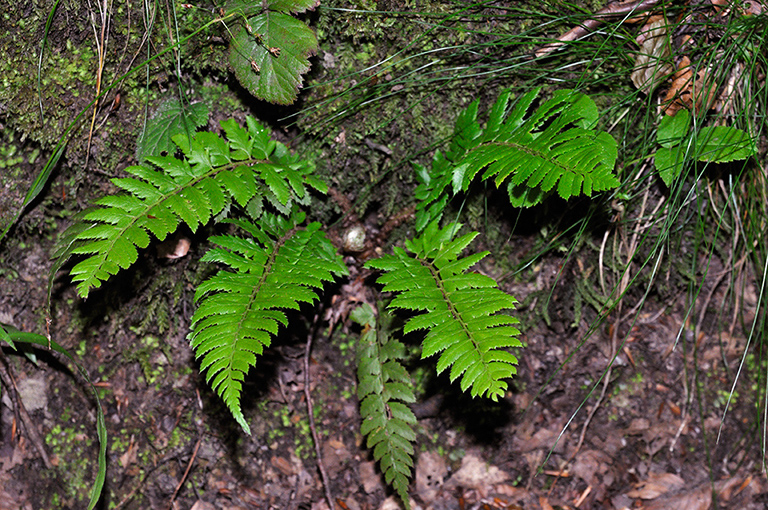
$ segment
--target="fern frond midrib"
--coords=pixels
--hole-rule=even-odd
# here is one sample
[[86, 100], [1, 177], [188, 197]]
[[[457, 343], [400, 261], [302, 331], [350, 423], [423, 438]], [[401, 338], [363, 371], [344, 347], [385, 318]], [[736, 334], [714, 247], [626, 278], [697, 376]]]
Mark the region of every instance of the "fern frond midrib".
[[420, 261], [430, 272], [453, 318], [459, 323], [467, 338], [471, 341], [473, 346], [478, 353], [482, 353], [479, 345], [475, 341], [472, 334], [467, 328], [466, 323], [460, 313], [455, 307], [449, 297], [446, 289], [443, 284], [443, 280], [434, 264], [420, 258]]
[[533, 149], [529, 146], [517, 143], [505, 141], [491, 141], [483, 144], [479, 147], [498, 146], [502, 146], [512, 148], [520, 152], [523, 152], [532, 157], [538, 157], [545, 160], [554, 166], [558, 167], [564, 172], [573, 170], [571, 168], [561, 163], [555, 158], [549, 157], [545, 152]]
[[[271, 273], [281, 246], [284, 245], [286, 240], [291, 238], [298, 228], [294, 227], [277, 239], [267, 259], [260, 279], [251, 292], [246, 310], [250, 310], [254, 302], [256, 297], [260, 292], [266, 280]], [[236, 328], [232, 331], [236, 332], [233, 336], [238, 339], [243, 323], [247, 319], [247, 314], [242, 314], [238, 322]], [[229, 357], [229, 362], [227, 366], [231, 368], [233, 366], [237, 349], [232, 349]]]
[[214, 176], [222, 171], [229, 170], [241, 166], [254, 166], [258, 164], [269, 163], [273, 163], [269, 160], [264, 160], [250, 159], [252, 160], [237, 161], [214, 168], [202, 175], [195, 177], [191, 180], [183, 185], [176, 188], [170, 192], [162, 195], [160, 198], [147, 204], [141, 213], [134, 215], [128, 223], [123, 228], [118, 229], [119, 235], [114, 236], [113, 240], [108, 244], [109, 250], [101, 250], [99, 254], [103, 262], [99, 264], [99, 268], [107, 258], [108, 254], [113, 252], [115, 243], [127, 232], [142, 218], [148, 216], [148, 212], [172, 196], [177, 195], [208, 177]]

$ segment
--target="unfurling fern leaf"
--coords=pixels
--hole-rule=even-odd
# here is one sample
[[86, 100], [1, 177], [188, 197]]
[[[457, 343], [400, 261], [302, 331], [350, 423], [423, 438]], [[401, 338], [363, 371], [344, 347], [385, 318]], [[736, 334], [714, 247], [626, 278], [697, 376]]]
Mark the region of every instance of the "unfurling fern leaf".
[[282, 309], [298, 309], [301, 302], [312, 303], [317, 297], [317, 291], [324, 283], [348, 272], [332, 244], [319, 229], [319, 223], [312, 223], [302, 228], [297, 226], [304, 221], [304, 213], [296, 213], [291, 219], [266, 213], [254, 223], [241, 220], [226, 220], [239, 226], [252, 237], [244, 238], [228, 235], [210, 238], [219, 246], [208, 252], [201, 260], [226, 264], [233, 271], [221, 271], [197, 287], [195, 298], [199, 305], [191, 320], [190, 342], [197, 358], [201, 358], [201, 372], [205, 372], [208, 383], [222, 398], [243, 430], [251, 434], [241, 410], [240, 399], [243, 379], [250, 367], [255, 366], [256, 359], [270, 343], [280, 324], [287, 325], [287, 319]]
[[[364, 327], [357, 349], [358, 396], [362, 420], [361, 433], [367, 436], [367, 447], [373, 449], [374, 457], [379, 463], [386, 480], [397, 492], [405, 506], [409, 510], [408, 487], [412, 467], [413, 443], [416, 437], [411, 426], [416, 424], [416, 418], [406, 404], [415, 401], [410, 379], [400, 361], [404, 356], [405, 349], [403, 343], [387, 337], [387, 324], [382, 324], [377, 328], [375, 312], [370, 305], [365, 304], [352, 311], [350, 318]], [[380, 322], [386, 321], [384, 316]]]
[[405, 333], [421, 329], [429, 329], [423, 344], [422, 356], [425, 358], [441, 352], [436, 366], [439, 373], [450, 367], [451, 382], [461, 377], [460, 385], [463, 391], [471, 388], [472, 396], [489, 396], [495, 401], [504, 394], [508, 384], [503, 380], [515, 375], [517, 360], [506, 348], [523, 346], [516, 336], [520, 333], [514, 326], [518, 321], [513, 317], [497, 314], [501, 310], [514, 308], [516, 299], [501, 291], [491, 277], [466, 271], [489, 253], [484, 252], [460, 258], [461, 253], [478, 233], [472, 233], [453, 239], [460, 226], [454, 222], [441, 230], [435, 221], [429, 224], [421, 236], [406, 242], [406, 247], [411, 254], [396, 246], [393, 254], [369, 261], [366, 266], [386, 271], [377, 281], [384, 284], [384, 291], [398, 292], [389, 307], [425, 312], [408, 320], [404, 328]]
[[172, 155], [147, 157], [149, 164], [129, 167], [126, 171], [134, 177], [113, 179], [113, 183], [127, 193], [105, 197], [96, 202], [97, 206], [80, 214], [60, 242], [52, 277], [70, 256], [79, 254], [88, 256], [70, 271], [81, 297], [87, 297], [90, 291], [119, 271], [132, 265], [138, 258], [138, 249], [147, 247], [152, 235], [162, 240], [183, 222], [194, 231], [230, 206], [233, 200], [250, 211], [259, 211], [262, 200], [266, 200], [279, 210], [287, 214], [293, 202], [305, 202], [308, 198], [305, 185], [325, 191], [324, 184], [311, 175], [312, 168], [289, 153], [285, 146], [270, 139], [270, 132], [250, 117], [247, 130], [241, 127], [232, 119], [221, 123], [229, 141], [211, 133], [199, 132], [191, 140], [185, 136], [174, 136], [174, 141], [183, 153], [183, 160]]
[[[482, 180], [493, 178], [497, 187], [506, 183], [512, 206], [527, 207], [537, 204], [556, 187], [559, 195], [565, 199], [583, 194], [590, 197], [592, 192], [610, 189], [620, 185], [613, 172], [617, 151], [617, 144], [610, 134], [593, 129], [599, 117], [595, 103], [585, 95], [571, 90], [558, 90], [529, 116], [529, 112], [541, 89], [534, 89], [520, 98], [513, 108], [508, 108], [512, 93], [508, 90], [502, 93], [491, 110], [488, 122], [481, 135], [472, 137], [462, 146], [463, 154], [444, 165], [436, 158], [429, 173], [431, 186], [419, 210], [430, 211], [446, 200], [448, 183], [452, 185], [452, 194], [466, 190], [479, 172], [484, 169]], [[433, 212], [427, 215], [430, 220], [439, 217]], [[468, 111], [477, 109], [474, 102]]]

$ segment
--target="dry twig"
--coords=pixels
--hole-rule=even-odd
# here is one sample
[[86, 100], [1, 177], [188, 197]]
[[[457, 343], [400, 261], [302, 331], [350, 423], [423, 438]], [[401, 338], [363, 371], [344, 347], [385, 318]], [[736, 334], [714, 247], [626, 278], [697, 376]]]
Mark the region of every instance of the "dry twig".
[[326, 500], [331, 510], [334, 508], [334, 499], [330, 489], [330, 480], [326, 471], [322, 458], [322, 451], [319, 437], [317, 433], [314, 418], [310, 387], [310, 374], [309, 363], [313, 338], [317, 332], [322, 314], [319, 310], [314, 318], [312, 327], [306, 343], [304, 361], [304, 391], [310, 428], [315, 448], [317, 464], [321, 475]]
[[12, 402], [14, 410], [18, 414], [30, 441], [38, 452], [44, 464], [47, 469], [52, 469], [52, 464], [45, 450], [43, 441], [35, 425], [18, 395], [18, 390], [13, 376], [4, 356], [0, 362], [0, 379], [7, 390]]
[[595, 13], [593, 17], [585, 21], [578, 26], [570, 30], [558, 38], [556, 42], [548, 44], [542, 47], [535, 52], [535, 57], [542, 57], [551, 53], [568, 42], [576, 40], [586, 35], [607, 20], [618, 17], [638, 13], [649, 10], [655, 6], [659, 0], [640, 0], [642, 1], [621, 2], [613, 3]]

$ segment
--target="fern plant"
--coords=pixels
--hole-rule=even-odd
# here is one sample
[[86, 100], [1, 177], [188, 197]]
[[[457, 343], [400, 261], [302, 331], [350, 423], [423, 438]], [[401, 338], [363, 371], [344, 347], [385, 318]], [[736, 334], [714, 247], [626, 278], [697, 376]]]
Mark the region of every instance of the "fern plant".
[[472, 396], [487, 396], [495, 400], [504, 395], [508, 380], [516, 371], [517, 358], [505, 349], [522, 345], [516, 337], [520, 332], [514, 327], [518, 320], [497, 312], [506, 309], [513, 309], [516, 302], [514, 298], [498, 289], [494, 280], [484, 275], [466, 272], [490, 252], [477, 253], [461, 259], [460, 254], [479, 233], [474, 232], [454, 238], [461, 225], [453, 223], [442, 229], [433, 221], [419, 237], [406, 242], [407, 251], [396, 246], [393, 254], [369, 261], [365, 266], [386, 271], [377, 281], [384, 285], [384, 291], [398, 292], [389, 307], [424, 312], [408, 320], [404, 328], [405, 333], [423, 329], [428, 330], [423, 346], [422, 356], [427, 357], [440, 353], [437, 365], [438, 374], [450, 367], [451, 382], [461, 377], [460, 384], [462, 391], [470, 390]]
[[414, 414], [406, 404], [413, 403], [415, 398], [409, 376], [401, 361], [405, 355], [405, 346], [400, 342], [388, 337], [391, 318], [385, 313], [381, 314], [378, 325], [375, 311], [370, 305], [365, 304], [350, 312], [350, 318], [364, 327], [357, 348], [358, 397], [362, 421], [361, 433], [367, 436], [367, 447], [373, 450], [374, 459], [379, 462], [387, 483], [393, 487], [405, 506], [409, 510], [408, 487], [413, 462], [412, 458], [414, 451], [412, 443], [417, 439], [412, 427], [417, 422]]
[[200, 261], [229, 265], [230, 271], [221, 271], [198, 287], [195, 296], [198, 306], [191, 320], [190, 343], [201, 363], [200, 370], [206, 373], [206, 380], [222, 398], [243, 430], [250, 434], [250, 429], [241, 411], [240, 402], [242, 382], [249, 368], [256, 365], [256, 359], [270, 343], [280, 324], [287, 326], [287, 319], [282, 309], [299, 309], [300, 302], [313, 303], [324, 282], [331, 281], [337, 276], [347, 274], [347, 270], [333, 246], [320, 230], [320, 224], [315, 222], [303, 227], [299, 227], [305, 220], [305, 213], [297, 212], [288, 217], [266, 213], [255, 222], [244, 220], [227, 220], [251, 235], [247, 239], [229, 235], [212, 237], [211, 241], [220, 246], [209, 251]]
[[[317, 223], [301, 226], [304, 216], [297, 207], [309, 202], [308, 186], [324, 192], [326, 186], [312, 174], [312, 166], [290, 154], [285, 146], [271, 139], [269, 131], [252, 118], [247, 118], [247, 130], [232, 120], [221, 122], [228, 139], [206, 132], [196, 133], [192, 139], [182, 134], [172, 137], [183, 157], [171, 155], [146, 157], [149, 164], [130, 167], [126, 171], [135, 177], [113, 179], [113, 183], [127, 193], [104, 197], [78, 216], [72, 226], [62, 236], [51, 276], [73, 255], [86, 256], [69, 271], [81, 297], [85, 298], [111, 276], [135, 263], [139, 249], [148, 247], [151, 235], [162, 241], [182, 223], [194, 231], [212, 220], [233, 223], [249, 234], [250, 239], [227, 235], [211, 238], [219, 247], [210, 251], [202, 260], [228, 265], [234, 272], [221, 271], [198, 287], [195, 300], [200, 304], [193, 317], [189, 338], [209, 382], [226, 403], [236, 420], [246, 432], [251, 432], [240, 410], [241, 382], [281, 324], [286, 324], [283, 308], [298, 308], [300, 302], [312, 302], [323, 282], [346, 273], [346, 268]], [[239, 205], [250, 219], [226, 219], [232, 204]]]
[[[242, 382], [288, 317], [283, 310], [300, 308], [301, 303], [313, 303], [325, 283], [347, 274], [347, 269], [319, 223], [307, 223], [303, 210], [310, 202], [309, 187], [325, 193], [326, 185], [312, 174], [313, 165], [290, 154], [286, 146], [271, 139], [269, 131], [251, 117], [243, 128], [232, 119], [221, 123], [224, 134], [177, 132], [172, 138], [175, 148], [158, 153], [157, 143], [148, 147], [146, 161], [125, 170], [132, 177], [112, 179], [120, 193], [102, 198], [78, 216], [60, 241], [51, 278], [73, 256], [82, 259], [69, 271], [83, 299], [116, 273], [133, 265], [152, 237], [163, 240], [183, 223], [194, 232], [204, 225], [220, 224], [240, 231], [210, 237], [214, 246], [200, 261], [219, 265], [223, 269], [198, 286], [188, 339], [204, 375], [246, 434], [251, 432], [241, 408]], [[497, 400], [504, 396], [518, 360], [511, 351], [522, 346], [516, 320], [504, 311], [514, 310], [516, 299], [500, 290], [493, 278], [471, 271], [489, 252], [463, 254], [479, 233], [460, 233], [460, 223], [439, 224], [450, 197], [467, 189], [475, 176], [485, 168], [482, 179], [494, 178], [498, 186], [506, 181], [513, 204], [520, 196], [517, 190], [524, 188], [524, 205], [530, 205], [556, 187], [563, 198], [610, 188], [618, 182], [611, 172], [616, 148], [611, 136], [593, 129], [597, 119], [596, 107], [586, 96], [568, 91], [557, 93], [528, 116], [539, 90], [528, 93], [509, 111], [510, 92], [501, 93], [483, 129], [477, 119], [477, 101], [458, 116], [454, 134], [445, 154], [436, 152], [430, 169], [419, 167], [417, 235], [389, 254], [366, 262], [365, 267], [383, 272], [377, 281], [394, 296], [388, 308], [409, 313], [403, 332], [424, 331], [422, 357], [437, 356], [436, 372], [449, 371], [451, 381], [458, 381], [463, 391]], [[415, 400], [402, 361], [404, 346], [387, 336], [371, 308], [361, 307], [351, 317], [365, 326], [357, 351], [362, 430], [387, 480], [405, 503], [412, 464], [415, 418], [406, 405]]]
[[72, 255], [88, 255], [70, 271], [80, 296], [84, 298], [111, 276], [129, 267], [138, 259], [137, 248], [147, 248], [151, 235], [162, 241], [183, 222], [193, 231], [227, 210], [234, 201], [257, 218], [266, 201], [285, 215], [291, 211], [295, 203], [308, 203], [307, 185], [324, 192], [326, 186], [311, 174], [311, 166], [290, 154], [284, 145], [271, 140], [269, 131], [252, 118], [247, 118], [248, 131], [232, 120], [221, 122], [229, 141], [209, 132], [196, 133], [192, 140], [181, 134], [172, 137], [184, 156], [181, 160], [173, 155], [147, 157], [148, 165], [136, 165], [125, 170], [136, 178], [116, 178], [111, 182], [128, 193], [105, 197], [96, 202], [96, 206], [83, 212], [65, 233], [55, 256], [58, 260], [54, 267], [56, 271]]
[[529, 115], [530, 109], [540, 93], [540, 87], [525, 94], [511, 107], [511, 91], [507, 90], [501, 93], [491, 110], [485, 129], [481, 128], [477, 119], [477, 100], [458, 117], [450, 149], [444, 156], [438, 152], [434, 156], [430, 172], [421, 167], [417, 168], [420, 184], [416, 196], [422, 201], [417, 207], [417, 228], [422, 228], [441, 215], [448, 198], [462, 191], [467, 191], [477, 174], [484, 170], [482, 180], [493, 179], [497, 187], [506, 184], [511, 205], [515, 207], [528, 207], [538, 204], [556, 187], [561, 198], [566, 199], [583, 194], [589, 197], [594, 192], [607, 190], [618, 186], [619, 182], [613, 172], [617, 155], [617, 144], [610, 134], [594, 129], [598, 119], [598, 111], [594, 101], [584, 94], [569, 90], [559, 90]]

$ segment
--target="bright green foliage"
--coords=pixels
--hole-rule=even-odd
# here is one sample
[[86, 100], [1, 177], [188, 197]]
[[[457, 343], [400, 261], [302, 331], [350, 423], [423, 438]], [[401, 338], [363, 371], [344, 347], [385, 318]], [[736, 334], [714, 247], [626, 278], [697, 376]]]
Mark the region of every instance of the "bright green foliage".
[[747, 132], [731, 126], [713, 126], [701, 128], [698, 132], [689, 132], [691, 125], [691, 118], [688, 110], [679, 110], [675, 116], [663, 116], [657, 131], [657, 142], [661, 146], [655, 153], [655, 165], [663, 182], [670, 188], [681, 172], [685, 161], [692, 160], [721, 163], [748, 159], [757, 153], [756, 142]]
[[472, 396], [488, 396], [495, 400], [504, 395], [507, 385], [504, 380], [516, 373], [517, 358], [505, 349], [523, 345], [516, 337], [520, 332], [513, 326], [518, 319], [496, 313], [504, 309], [513, 309], [517, 300], [498, 289], [494, 280], [487, 276], [467, 271], [489, 253], [483, 252], [460, 258], [462, 252], [478, 233], [472, 233], [453, 239], [460, 226], [453, 223], [440, 230], [436, 221], [428, 225], [421, 236], [405, 243], [410, 255], [403, 248], [396, 247], [393, 254], [367, 262], [366, 266], [385, 271], [377, 282], [384, 284], [384, 291], [398, 292], [389, 307], [425, 312], [410, 319], [403, 328], [406, 333], [421, 329], [429, 330], [423, 344], [422, 356], [425, 358], [441, 352], [437, 365], [438, 374], [451, 366], [450, 376], [451, 382], [461, 377], [460, 385], [463, 391], [470, 389]]
[[384, 314], [377, 328], [375, 310], [365, 303], [350, 314], [350, 318], [364, 327], [357, 349], [358, 396], [362, 420], [361, 433], [367, 436], [367, 447], [373, 449], [374, 458], [379, 463], [386, 480], [398, 493], [406, 508], [410, 509], [408, 494], [409, 479], [413, 465], [412, 457], [414, 452], [412, 444], [416, 438], [412, 428], [416, 423], [416, 418], [406, 404], [415, 401], [410, 378], [400, 362], [405, 356], [405, 346], [400, 342], [387, 336], [389, 318]]
[[197, 129], [205, 125], [208, 119], [208, 107], [203, 103], [199, 103], [183, 105], [178, 99], [171, 99], [161, 104], [148, 121], [137, 143], [136, 158], [139, 162], [143, 162], [149, 156], [160, 156], [164, 152], [172, 156], [176, 148], [172, 141], [173, 136], [183, 135], [190, 139]]
[[[220, 123], [227, 139], [208, 132], [195, 133], [193, 139], [180, 133], [172, 139], [184, 157], [152, 155], [147, 157], [148, 164], [127, 168], [130, 178], [113, 179], [113, 183], [126, 193], [105, 197], [79, 215], [64, 235], [55, 255], [57, 259], [52, 275], [74, 254], [87, 256], [70, 271], [82, 298], [119, 270], [127, 268], [137, 260], [138, 250], [149, 245], [152, 235], [162, 241], [183, 222], [193, 230], [212, 221], [233, 223], [249, 234], [246, 239], [230, 235], [214, 236], [211, 240], [219, 246], [208, 252], [201, 261], [225, 264], [232, 271], [221, 271], [198, 287], [195, 298], [199, 305], [193, 316], [189, 338], [209, 383], [223, 399], [243, 429], [250, 432], [240, 408], [240, 395], [245, 375], [282, 324], [288, 323], [283, 309], [298, 309], [300, 303], [313, 303], [322, 284], [348, 272], [334, 248], [315, 222], [301, 228], [305, 216], [297, 206], [309, 204], [308, 186], [326, 192], [325, 184], [312, 175], [312, 166], [290, 154], [285, 146], [271, 139], [267, 129], [249, 116], [245, 129], [231, 119]], [[225, 219], [233, 203], [244, 209], [252, 221]]]
[[226, 12], [238, 14], [238, 26], [233, 30], [229, 59], [238, 80], [250, 93], [259, 98], [276, 104], [290, 104], [294, 102], [302, 85], [302, 75], [310, 69], [309, 57], [317, 53], [318, 41], [313, 31], [303, 22], [289, 15], [315, 8], [320, 3], [314, 0], [268, 0], [264, 2], [252, 2], [240, 0], [234, 0], [227, 3]]
[[309, 199], [306, 185], [325, 191], [324, 184], [309, 174], [313, 168], [289, 154], [285, 146], [270, 139], [270, 132], [250, 117], [247, 131], [231, 119], [221, 123], [229, 141], [209, 132], [198, 132], [190, 142], [186, 136], [178, 135], [173, 139], [184, 154], [183, 160], [172, 155], [147, 157], [150, 165], [133, 166], [125, 170], [134, 177], [113, 179], [113, 183], [127, 193], [105, 197], [96, 202], [98, 207], [91, 208], [78, 215], [74, 224], [65, 233], [55, 256], [58, 260], [54, 267], [53, 275], [71, 255], [88, 255], [71, 270], [73, 281], [78, 283], [78, 293], [83, 297], [119, 270], [128, 268], [137, 260], [139, 248], [147, 248], [151, 234], [162, 241], [183, 222], [194, 231], [228, 208], [233, 200], [257, 216], [265, 199], [281, 212], [290, 210], [294, 202], [304, 203]]
[[559, 195], [565, 199], [582, 194], [590, 197], [592, 192], [610, 189], [620, 185], [613, 172], [617, 154], [617, 144], [610, 134], [593, 129], [599, 117], [595, 103], [586, 95], [569, 90], [555, 91], [552, 98], [545, 101], [533, 113], [528, 113], [541, 91], [537, 87], [523, 96], [510, 108], [511, 91], [507, 90], [502, 93], [491, 110], [485, 129], [481, 129], [476, 119], [477, 104], [473, 103], [458, 119], [451, 150], [444, 156], [436, 153], [430, 172], [420, 169], [421, 194], [424, 198], [419, 225], [423, 225], [438, 217], [446, 198], [448, 183], [452, 184], [452, 194], [467, 190], [477, 174], [484, 169], [482, 180], [493, 178], [497, 187], [506, 183], [512, 206], [528, 207], [539, 203], [555, 186]]
[[445, 191], [451, 182], [453, 168], [466, 152], [477, 145], [477, 140], [483, 134], [477, 119], [479, 101], [475, 100], [457, 118], [449, 147], [444, 155], [438, 150], [434, 153], [431, 169], [426, 168], [419, 164], [415, 165], [419, 184], [414, 193], [419, 202], [416, 213], [416, 229], [420, 232], [429, 223], [433, 220], [440, 219], [449, 197]]
[[208, 252], [201, 261], [225, 264], [231, 271], [222, 270], [198, 287], [195, 296], [198, 306], [191, 320], [190, 343], [198, 359], [202, 358], [200, 370], [206, 373], [207, 382], [222, 398], [244, 431], [251, 432], [241, 412], [240, 399], [243, 379], [250, 367], [255, 366], [256, 359], [271, 342], [271, 337], [277, 333], [279, 324], [288, 325], [285, 313], [280, 309], [299, 309], [300, 302], [313, 303], [322, 284], [348, 272], [334, 247], [321, 231], [319, 223], [312, 223], [302, 229], [297, 226], [304, 221], [304, 213], [296, 213], [291, 218], [265, 213], [255, 222], [240, 220], [227, 220], [246, 231], [251, 237], [243, 238], [230, 235], [212, 237], [211, 241], [220, 246]]

